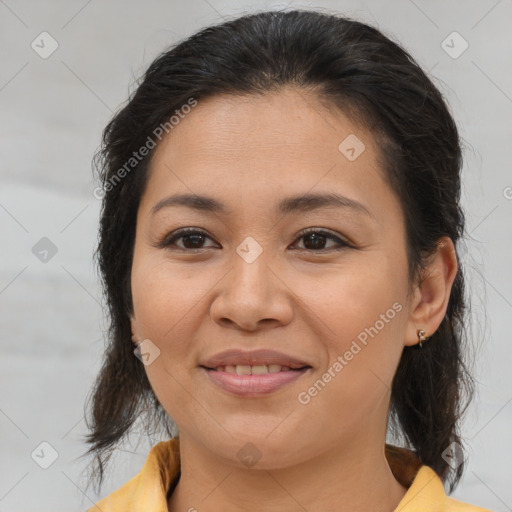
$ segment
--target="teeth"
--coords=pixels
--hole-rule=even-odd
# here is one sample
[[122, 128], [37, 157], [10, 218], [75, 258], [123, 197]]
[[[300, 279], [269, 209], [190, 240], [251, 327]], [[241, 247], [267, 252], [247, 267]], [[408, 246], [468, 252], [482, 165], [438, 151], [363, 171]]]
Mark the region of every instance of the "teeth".
[[220, 366], [216, 368], [216, 371], [223, 372], [240, 375], [255, 375], [291, 371], [291, 367], [283, 366], [276, 364], [271, 364], [269, 365], [257, 365], [253, 366], [247, 365], [235, 365]]
[[251, 366], [245, 365], [237, 365], [236, 368], [236, 373], [239, 375], [250, 375], [251, 373]]

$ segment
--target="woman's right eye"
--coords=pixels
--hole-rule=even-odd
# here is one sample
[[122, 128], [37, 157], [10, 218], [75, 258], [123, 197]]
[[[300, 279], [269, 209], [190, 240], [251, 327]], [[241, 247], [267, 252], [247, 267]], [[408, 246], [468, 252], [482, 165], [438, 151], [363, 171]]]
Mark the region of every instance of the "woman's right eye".
[[[193, 228], [185, 228], [176, 232], [165, 238], [159, 245], [160, 247], [167, 248], [171, 248], [175, 247], [179, 249], [186, 250], [202, 249], [205, 239], [211, 239], [204, 231]], [[178, 245], [176, 242], [180, 240], [181, 238], [183, 245]]]

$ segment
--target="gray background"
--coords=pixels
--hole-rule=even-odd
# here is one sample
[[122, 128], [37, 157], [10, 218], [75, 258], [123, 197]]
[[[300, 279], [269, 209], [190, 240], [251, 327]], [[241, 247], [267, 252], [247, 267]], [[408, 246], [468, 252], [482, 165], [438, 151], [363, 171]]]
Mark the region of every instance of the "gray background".
[[[370, 23], [402, 43], [430, 73], [451, 106], [465, 143], [464, 189], [463, 198], [470, 237], [463, 253], [473, 304], [474, 359], [479, 391], [465, 421], [463, 434], [469, 445], [470, 465], [454, 497], [498, 511], [512, 510], [512, 488], [510, 480], [512, 399], [510, 342], [512, 298], [511, 248], [512, 178], [510, 171], [511, 118], [512, 6], [511, 0], [453, 1], [436, 2], [400, 0], [394, 1], [253, 2], [213, 0], [169, 1], [0, 1], [0, 168], [1, 172], [0, 207], [1, 241], [0, 246], [1, 378], [0, 419], [0, 511], [82, 511], [99, 498], [90, 489], [85, 492], [85, 460], [79, 458], [85, 447], [81, 437], [86, 431], [83, 415], [84, 401], [101, 361], [105, 323], [101, 307], [101, 294], [91, 256], [96, 243], [99, 203], [92, 193], [91, 159], [100, 141], [100, 132], [133, 87], [132, 83], [161, 50], [209, 24], [254, 10], [310, 7], [339, 12]], [[102, 494], [107, 495], [138, 472], [154, 440], [142, 436], [120, 449]], [[48, 31], [60, 46], [45, 60], [30, 45], [44, 31]], [[45, 236], [58, 248], [42, 262], [31, 249]], [[452, 57], [463, 48], [459, 37], [445, 39], [456, 30], [470, 46], [458, 58]], [[38, 465], [51, 462], [52, 449], [39, 443], [47, 441], [59, 456], [47, 470]]]

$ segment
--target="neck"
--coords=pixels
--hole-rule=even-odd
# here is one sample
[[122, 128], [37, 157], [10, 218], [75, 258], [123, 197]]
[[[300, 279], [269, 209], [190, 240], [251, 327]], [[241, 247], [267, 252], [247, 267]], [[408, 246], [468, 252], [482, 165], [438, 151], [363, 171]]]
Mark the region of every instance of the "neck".
[[407, 491], [394, 477], [385, 457], [384, 443], [371, 447], [364, 438], [338, 450], [331, 450], [295, 466], [271, 470], [239, 468], [227, 460], [221, 460], [186, 436], [180, 435], [181, 477], [168, 502], [169, 512], [198, 509], [202, 512], [233, 511], [253, 512], [262, 510], [262, 503], [267, 512], [288, 511], [312, 511], [328, 510], [361, 512], [369, 510], [387, 512], [394, 510]]

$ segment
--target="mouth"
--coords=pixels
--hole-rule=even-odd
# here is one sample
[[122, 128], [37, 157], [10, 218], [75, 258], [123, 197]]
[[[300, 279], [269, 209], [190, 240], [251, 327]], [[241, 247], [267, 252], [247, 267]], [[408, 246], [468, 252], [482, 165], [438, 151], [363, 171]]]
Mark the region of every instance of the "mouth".
[[213, 368], [204, 366], [201, 366], [207, 370], [219, 372], [223, 372], [235, 375], [261, 375], [292, 371], [298, 371], [310, 368], [312, 367], [308, 365], [300, 366], [301, 367], [284, 366], [277, 364], [270, 364], [266, 365], [229, 365], [214, 367]]
[[267, 365], [232, 365], [220, 366], [212, 368], [204, 366], [200, 366], [205, 373], [211, 383], [225, 392], [239, 397], [250, 398], [260, 397], [271, 394], [290, 384], [306, 374], [313, 368], [308, 365], [296, 368], [274, 364]]

